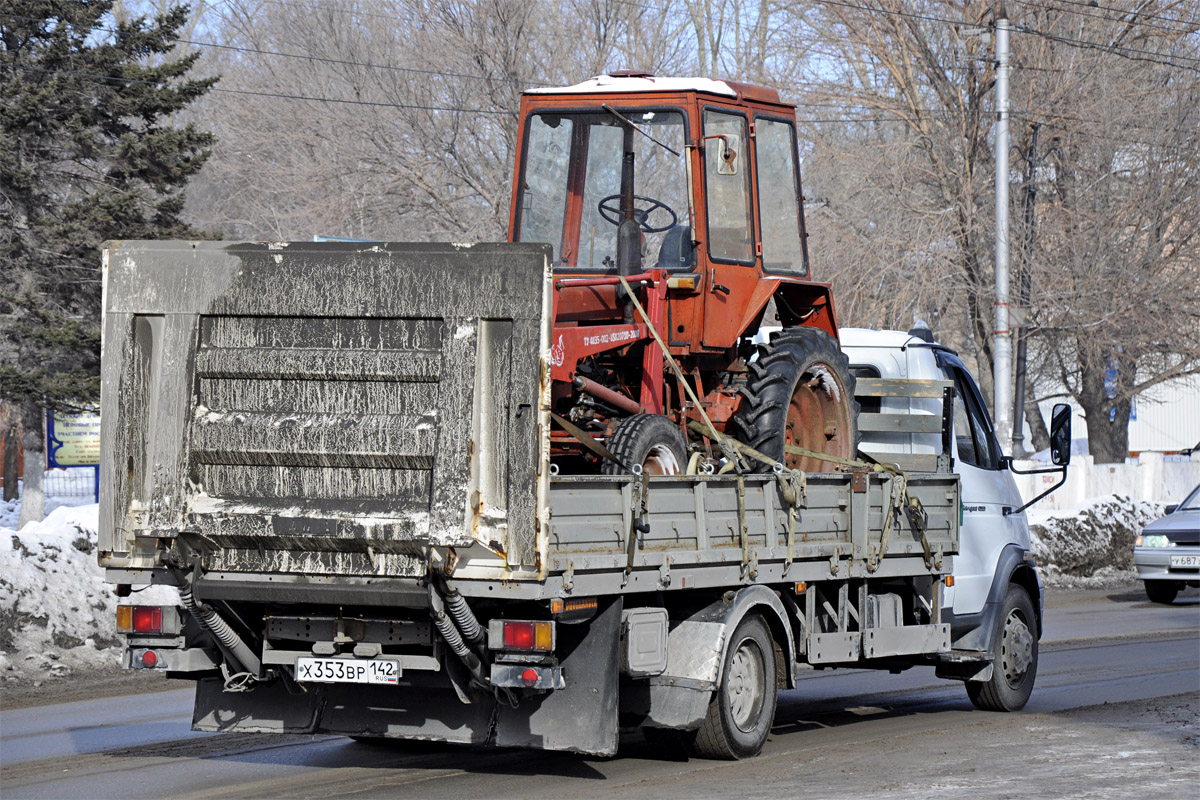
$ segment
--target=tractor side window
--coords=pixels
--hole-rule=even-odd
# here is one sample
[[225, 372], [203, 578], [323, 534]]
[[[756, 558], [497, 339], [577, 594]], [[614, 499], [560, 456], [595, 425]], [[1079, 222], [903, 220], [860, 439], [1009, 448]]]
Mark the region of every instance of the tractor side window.
[[759, 117], [756, 121], [756, 159], [764, 269], [805, 274], [806, 270], [800, 230], [800, 211], [793, 129], [789, 123]]
[[561, 257], [566, 209], [569, 159], [574, 122], [561, 116], [533, 115], [530, 121], [527, 142], [526, 165], [521, 199], [520, 242], [543, 242], [553, 245], [556, 259]]
[[704, 137], [726, 137], [726, 146], [732, 151], [733, 159], [726, 165], [718, 155], [720, 144], [716, 139], [708, 139], [705, 144], [705, 167], [708, 243], [710, 257], [718, 260], [750, 263], [754, 261], [748, 161], [746, 157], [748, 147], [747, 120], [743, 116], [710, 110], [703, 112]]

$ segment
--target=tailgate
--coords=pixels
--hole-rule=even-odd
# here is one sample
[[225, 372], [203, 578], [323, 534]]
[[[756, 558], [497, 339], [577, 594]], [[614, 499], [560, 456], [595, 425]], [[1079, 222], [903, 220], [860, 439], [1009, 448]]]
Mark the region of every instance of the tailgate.
[[546, 471], [538, 469], [546, 444], [544, 360], [549, 330], [549, 248], [540, 245], [484, 244], [121, 242], [107, 249], [102, 380], [101, 563], [109, 567], [150, 568], [155, 550], [177, 537], [202, 555], [209, 570], [341, 575], [399, 575], [420, 572], [427, 545], [465, 547], [479, 541], [504, 555], [510, 567], [536, 564], [544, 521]]

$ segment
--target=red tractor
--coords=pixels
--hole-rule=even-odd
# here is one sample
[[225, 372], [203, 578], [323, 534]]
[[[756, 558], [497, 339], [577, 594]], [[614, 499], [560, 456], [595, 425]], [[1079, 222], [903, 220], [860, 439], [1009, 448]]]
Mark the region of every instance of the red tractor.
[[[682, 474], [688, 467], [690, 449], [712, 456], [712, 427], [793, 468], [830, 472], [830, 463], [784, 450], [787, 444], [844, 458], [853, 457], [857, 440], [854, 380], [838, 347], [836, 318], [829, 284], [810, 281], [793, 106], [782, 103], [773, 89], [708, 79], [661, 78], [626, 70], [565, 88], [531, 90], [522, 97], [509, 241], [548, 242], [554, 247], [552, 407], [560, 421], [551, 438], [552, 461], [562, 472], [625, 474], [639, 466], [650, 474]], [[781, 328], [767, 344], [752, 341], [771, 308]], [[602, 440], [616, 461], [595, 455]], [[703, 423], [708, 437], [688, 424]]]

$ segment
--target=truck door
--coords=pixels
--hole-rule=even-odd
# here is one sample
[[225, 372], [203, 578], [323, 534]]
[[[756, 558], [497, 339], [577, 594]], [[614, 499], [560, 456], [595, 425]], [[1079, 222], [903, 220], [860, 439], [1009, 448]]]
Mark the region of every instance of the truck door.
[[[992, 584], [995, 567], [1001, 551], [1007, 543], [1020, 541], [1016, 525], [1023, 525], [1023, 517], [1006, 515], [1006, 510], [1019, 507], [1022, 501], [1008, 472], [1002, 469], [1001, 454], [987, 410], [977, 386], [962, 361], [950, 353], [938, 352], [938, 361], [944, 372], [955, 384], [953, 427], [956, 472], [960, 475], [963, 507], [963, 520], [959, 554], [955, 559], [955, 585], [948, 600], [957, 616], [982, 611]], [[1029, 546], [1026, 535], [1024, 546]]]

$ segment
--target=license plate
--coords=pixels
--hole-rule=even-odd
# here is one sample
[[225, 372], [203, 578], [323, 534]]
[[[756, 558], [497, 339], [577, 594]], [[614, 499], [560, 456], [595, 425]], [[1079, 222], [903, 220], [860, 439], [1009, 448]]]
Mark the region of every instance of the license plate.
[[1200, 568], [1200, 555], [1170, 555], [1170, 568]]
[[371, 660], [331, 659], [301, 657], [296, 660], [295, 668], [296, 680], [302, 682], [385, 684], [396, 684], [400, 673], [398, 662], [390, 660]]

